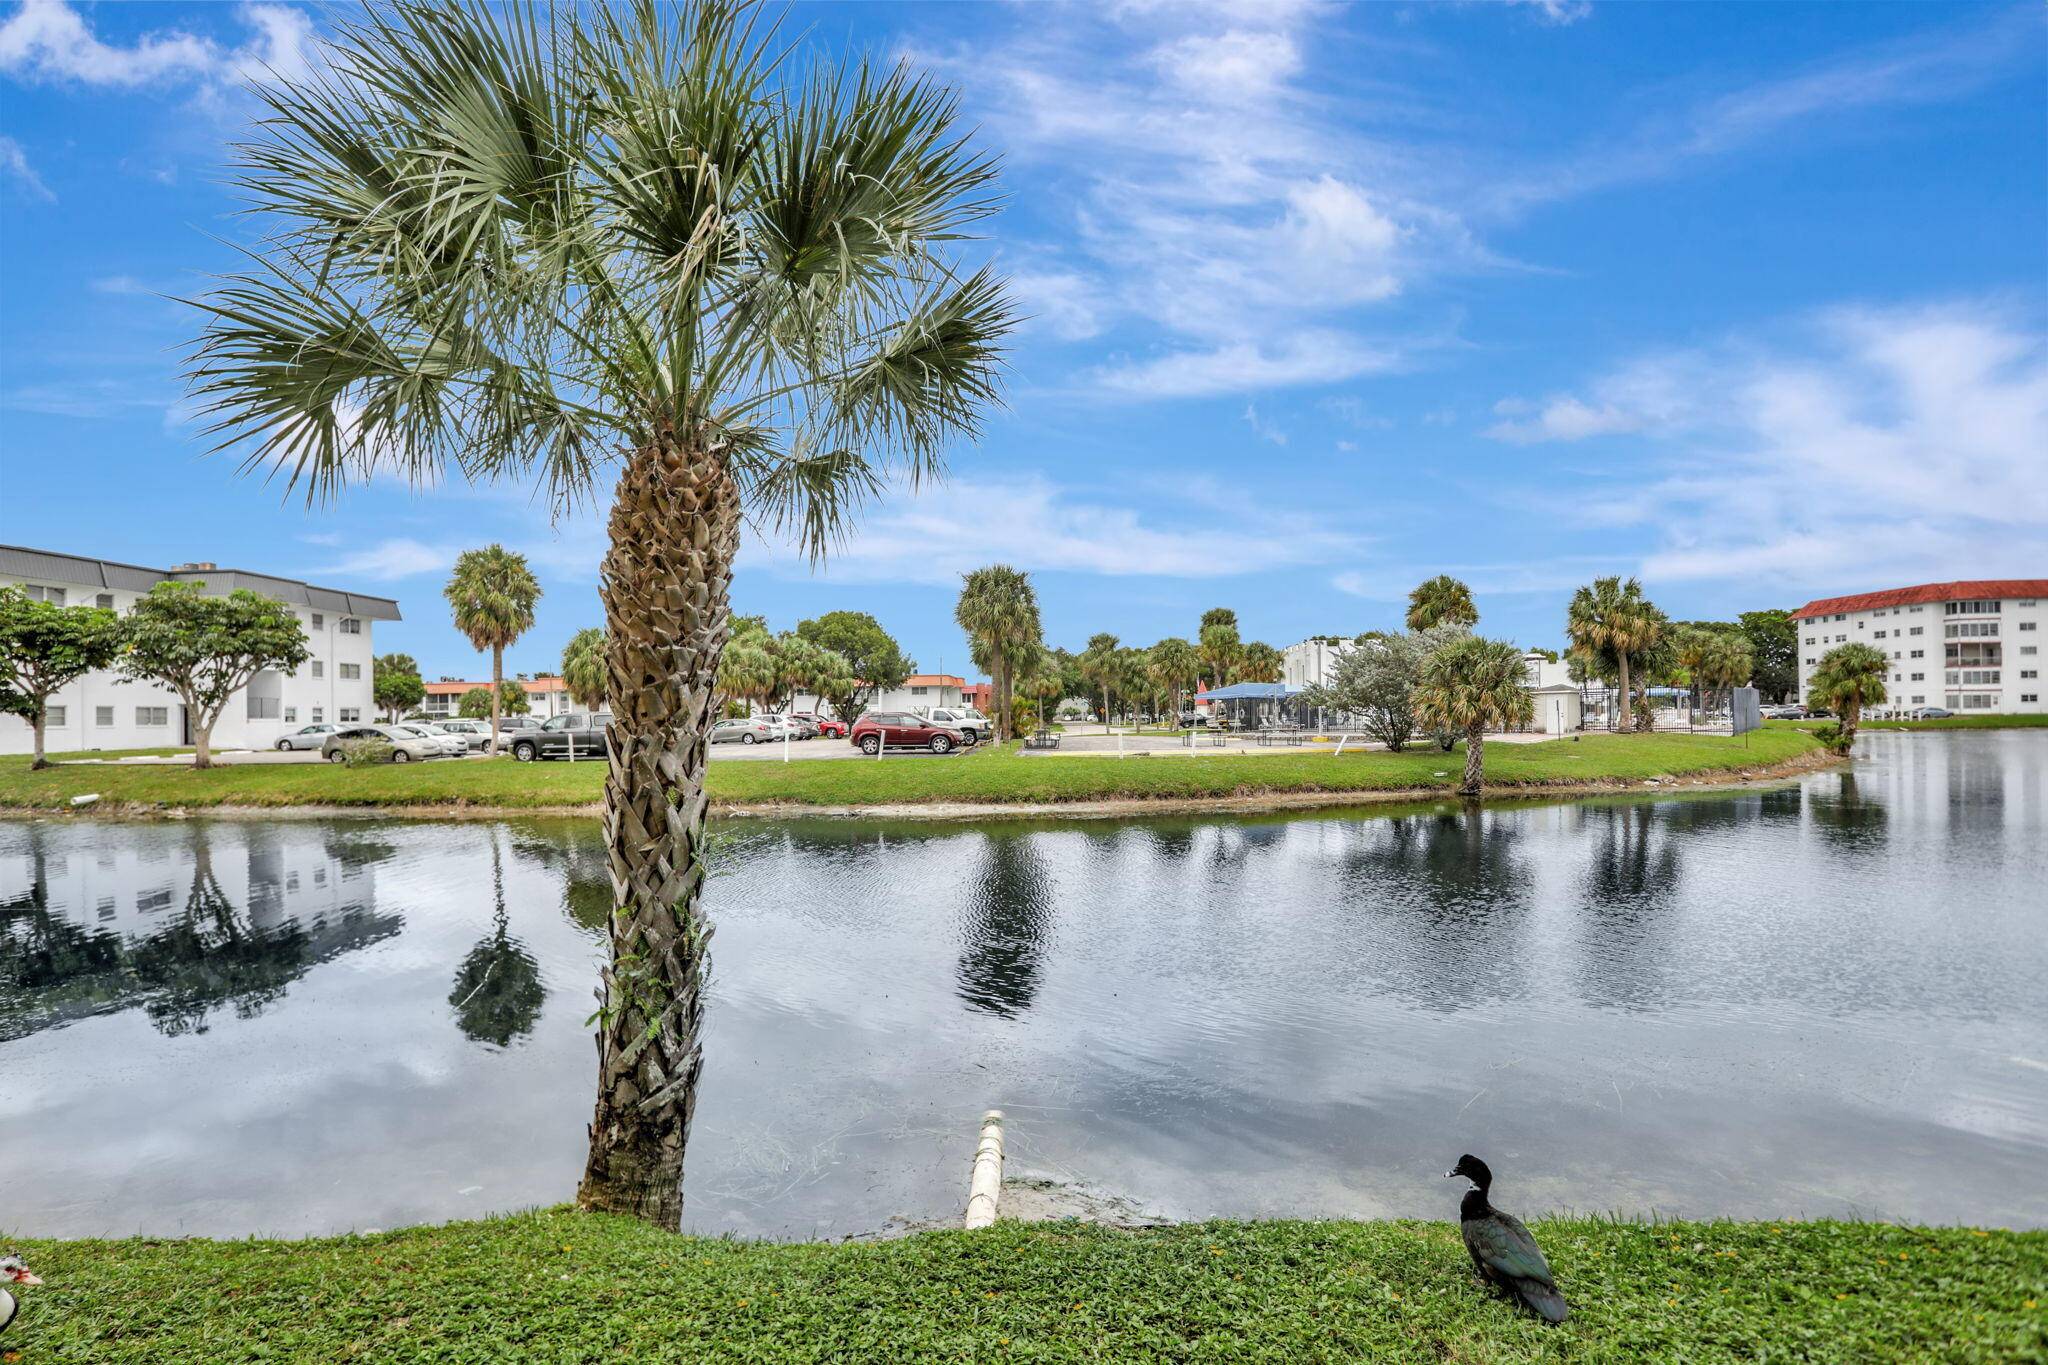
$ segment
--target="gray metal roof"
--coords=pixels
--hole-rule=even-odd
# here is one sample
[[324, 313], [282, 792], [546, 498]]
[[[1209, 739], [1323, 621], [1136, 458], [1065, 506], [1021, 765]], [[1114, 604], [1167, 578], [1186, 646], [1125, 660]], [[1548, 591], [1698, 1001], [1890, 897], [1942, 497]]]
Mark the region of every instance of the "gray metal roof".
[[233, 569], [158, 569], [17, 546], [0, 545], [0, 580], [26, 579], [144, 592], [161, 581], [202, 581], [209, 592], [225, 593], [245, 588], [298, 607], [377, 620], [401, 620], [397, 600], [310, 585], [300, 580]]

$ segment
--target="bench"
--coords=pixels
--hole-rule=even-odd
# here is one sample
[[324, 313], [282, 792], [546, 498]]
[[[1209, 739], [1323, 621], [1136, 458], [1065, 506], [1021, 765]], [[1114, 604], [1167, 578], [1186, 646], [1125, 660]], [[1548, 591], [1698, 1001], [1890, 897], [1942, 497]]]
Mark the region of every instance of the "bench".
[[1024, 747], [1028, 749], [1058, 749], [1062, 737], [1060, 733], [1041, 728], [1035, 731], [1026, 738]]

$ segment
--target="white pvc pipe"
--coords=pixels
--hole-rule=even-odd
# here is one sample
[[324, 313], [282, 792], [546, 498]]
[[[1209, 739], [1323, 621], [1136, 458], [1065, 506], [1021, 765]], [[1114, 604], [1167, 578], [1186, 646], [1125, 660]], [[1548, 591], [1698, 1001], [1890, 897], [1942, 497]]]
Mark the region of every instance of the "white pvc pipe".
[[1003, 1116], [1001, 1110], [991, 1110], [984, 1113], [980, 1137], [974, 1157], [964, 1227], [969, 1230], [988, 1227], [996, 1221], [1002, 1178], [1003, 1152]]

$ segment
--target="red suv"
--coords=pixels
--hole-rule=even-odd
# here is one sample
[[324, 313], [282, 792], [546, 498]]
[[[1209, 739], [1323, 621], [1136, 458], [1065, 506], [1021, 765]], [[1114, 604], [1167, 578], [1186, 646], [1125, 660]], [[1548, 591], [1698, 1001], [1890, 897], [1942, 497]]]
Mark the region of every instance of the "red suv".
[[883, 747], [928, 749], [935, 754], [949, 753], [965, 744], [965, 736], [960, 729], [912, 714], [895, 712], [883, 713], [870, 712], [862, 715], [852, 726], [849, 740], [864, 753], [872, 755], [880, 753]]
[[848, 727], [845, 722], [834, 717], [810, 713], [791, 713], [791, 718], [808, 722], [817, 727], [821, 737], [840, 737], [847, 735]]

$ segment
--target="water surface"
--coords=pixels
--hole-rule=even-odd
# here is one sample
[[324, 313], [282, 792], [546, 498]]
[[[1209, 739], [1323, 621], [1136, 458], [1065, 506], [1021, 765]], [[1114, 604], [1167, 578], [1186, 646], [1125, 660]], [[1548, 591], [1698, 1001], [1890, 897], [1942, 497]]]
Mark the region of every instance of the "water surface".
[[[1448, 1215], [1456, 1196], [1439, 1174], [1466, 1149], [1490, 1159], [1510, 1207], [1748, 1216], [1847, 1215], [2036, 1226], [2048, 1224], [2048, 734], [1870, 735], [1856, 768], [1765, 791], [1464, 812], [1452, 806], [1270, 818], [959, 825], [812, 820], [731, 822], [710, 893], [717, 929], [705, 1076], [685, 1187], [688, 1228], [796, 1238], [958, 1216], [978, 1113], [995, 1104], [1011, 1113], [1012, 1172], [1078, 1182], [1165, 1216]], [[321, 1232], [474, 1216], [573, 1196], [596, 1063], [587, 1029], [608, 894], [594, 822], [198, 821], [0, 823], [0, 1229], [37, 1234]]]

